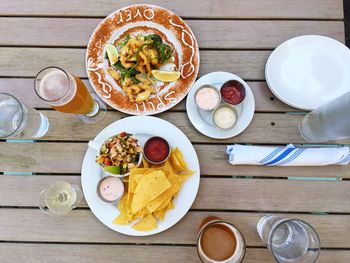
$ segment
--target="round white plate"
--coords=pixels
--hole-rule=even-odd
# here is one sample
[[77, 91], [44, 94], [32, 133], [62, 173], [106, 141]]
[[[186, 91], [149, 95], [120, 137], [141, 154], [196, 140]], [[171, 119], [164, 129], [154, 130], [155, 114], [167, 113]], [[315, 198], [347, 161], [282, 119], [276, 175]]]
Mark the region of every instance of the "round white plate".
[[[226, 139], [238, 135], [248, 127], [253, 117], [255, 108], [255, 102], [253, 94], [250, 88], [246, 82], [236, 75], [228, 72], [213, 72], [203, 76], [197, 80], [188, 95], [186, 103], [187, 114], [193, 126], [201, 133], [209, 137], [219, 139]], [[194, 96], [197, 90], [202, 86], [207, 84], [216, 87], [219, 91], [222, 85], [229, 80], [236, 80], [240, 82], [244, 85], [246, 92], [246, 96], [242, 103], [236, 106], [238, 114], [238, 120], [235, 126], [230, 129], [226, 130], [221, 129], [215, 126], [212, 120], [212, 111], [204, 111], [199, 109], [196, 104]]]
[[118, 209], [113, 205], [104, 202], [97, 197], [96, 189], [98, 182], [102, 175], [102, 170], [95, 160], [97, 153], [94, 149], [88, 148], [83, 161], [81, 178], [82, 186], [85, 198], [90, 208], [96, 217], [104, 224], [113, 230], [127, 235], [138, 236], [147, 236], [161, 232], [169, 228], [175, 224], [187, 213], [195, 199], [199, 187], [200, 177], [200, 169], [197, 155], [191, 143], [182, 131], [167, 121], [158, 118], [146, 116], [135, 116], [119, 120], [111, 124], [104, 129], [95, 137], [94, 142], [99, 143], [111, 136], [124, 131], [135, 134], [138, 138], [142, 146], [149, 137], [154, 136], [160, 136], [166, 139], [172, 147], [177, 147], [181, 150], [190, 170], [195, 170], [195, 173], [186, 180], [177, 196], [174, 200], [174, 208], [169, 211], [166, 215], [164, 221], [158, 221], [158, 227], [151, 231], [145, 232], [141, 232], [134, 229], [129, 225], [120, 225], [112, 224], [112, 222], [119, 214]]
[[267, 61], [265, 69], [265, 75], [267, 83], [271, 90], [280, 100], [293, 107], [308, 110], [312, 110], [342, 95], [350, 90], [350, 50], [343, 44], [333, 39], [327, 37], [314, 35], [306, 35], [290, 39], [283, 43], [272, 52]]

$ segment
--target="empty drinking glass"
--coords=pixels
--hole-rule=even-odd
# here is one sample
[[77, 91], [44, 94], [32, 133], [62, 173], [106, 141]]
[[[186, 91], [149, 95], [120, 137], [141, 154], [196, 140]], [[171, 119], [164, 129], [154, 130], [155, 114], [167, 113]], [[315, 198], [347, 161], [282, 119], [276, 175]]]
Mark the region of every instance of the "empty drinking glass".
[[320, 252], [320, 241], [317, 233], [313, 227], [307, 223], [301, 220], [295, 219], [284, 218], [277, 216], [271, 215], [269, 216], [265, 216], [261, 218], [258, 224], [257, 229], [259, 235], [263, 241], [268, 247], [277, 262], [283, 263], [286, 262], [302, 262], [307, 263], [316, 261]]
[[35, 81], [35, 91], [39, 97], [50, 105], [51, 107], [60, 112], [76, 114], [79, 119], [86, 123], [95, 123], [101, 121], [106, 116], [106, 106], [100, 98], [95, 94], [91, 94], [80, 78], [71, 74], [60, 68], [51, 66], [43, 69], [37, 74]]
[[16, 97], [7, 93], [0, 93], [0, 139], [7, 139], [11, 138], [18, 139], [36, 139], [41, 137], [45, 135], [49, 127], [49, 123], [47, 117], [41, 113], [19, 101]]
[[58, 215], [64, 215], [68, 213], [73, 209], [77, 207], [82, 200], [83, 196], [82, 190], [79, 186], [70, 184], [66, 182], [62, 181], [58, 181], [43, 190], [42, 191], [39, 196], [39, 208], [44, 212], [49, 214]]
[[299, 128], [301, 134], [304, 139], [310, 142], [326, 142], [332, 140], [336, 140], [341, 139], [350, 138], [350, 123], [349, 119], [350, 111], [350, 92], [348, 92], [343, 95], [327, 103], [307, 114], [300, 123]]

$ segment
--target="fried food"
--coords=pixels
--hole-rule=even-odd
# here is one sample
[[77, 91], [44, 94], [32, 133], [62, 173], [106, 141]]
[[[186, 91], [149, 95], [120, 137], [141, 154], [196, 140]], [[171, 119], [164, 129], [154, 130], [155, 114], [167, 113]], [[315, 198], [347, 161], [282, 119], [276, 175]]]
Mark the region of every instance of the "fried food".
[[[118, 60], [114, 59], [109, 59], [110, 68], [108, 69], [108, 73], [120, 84], [124, 92], [127, 94], [130, 101], [139, 103], [148, 100], [151, 95], [156, 93], [156, 90], [152, 87], [153, 83], [150, 79], [152, 75], [152, 70], [159, 69], [161, 65], [169, 60], [172, 56], [173, 51], [171, 47], [163, 42], [159, 35], [153, 34], [143, 36], [139, 35], [135, 37], [126, 36], [123, 40], [114, 42], [115, 48], [118, 54]], [[113, 45], [109, 44], [109, 49], [112, 49]], [[110, 56], [111, 52], [107, 52], [107, 56]], [[116, 61], [113, 65], [111, 61]], [[120, 72], [114, 71], [114, 68]]]
[[119, 202], [118, 207], [120, 213], [113, 222], [115, 224], [125, 225], [132, 224], [134, 220], [140, 220], [132, 227], [139, 231], [149, 231], [157, 228], [157, 219], [163, 221], [168, 211], [174, 207], [173, 200], [180, 190], [185, 180], [195, 172], [189, 170], [187, 165], [180, 150], [177, 148], [171, 152], [170, 158], [161, 165], [152, 165], [143, 159], [144, 168], [134, 168], [130, 170], [130, 174], [127, 183], [127, 190], [122, 198]]

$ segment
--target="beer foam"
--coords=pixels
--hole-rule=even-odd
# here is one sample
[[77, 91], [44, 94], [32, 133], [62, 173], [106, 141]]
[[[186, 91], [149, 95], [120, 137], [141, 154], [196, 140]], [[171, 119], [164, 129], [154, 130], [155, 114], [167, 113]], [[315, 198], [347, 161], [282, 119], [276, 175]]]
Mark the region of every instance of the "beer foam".
[[50, 72], [46, 75], [43, 78], [40, 83], [39, 92], [40, 96], [46, 100], [51, 101], [56, 101], [63, 98], [67, 93], [69, 88], [69, 80], [64, 72], [55, 70]]

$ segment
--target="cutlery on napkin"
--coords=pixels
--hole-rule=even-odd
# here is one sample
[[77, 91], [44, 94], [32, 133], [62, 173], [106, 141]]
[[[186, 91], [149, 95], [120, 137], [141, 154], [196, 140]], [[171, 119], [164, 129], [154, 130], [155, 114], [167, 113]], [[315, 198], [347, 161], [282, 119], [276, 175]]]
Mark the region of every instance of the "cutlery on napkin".
[[277, 166], [313, 166], [336, 165], [347, 165], [350, 161], [350, 147], [333, 147], [305, 148], [295, 147], [292, 143], [286, 146], [280, 147], [250, 146], [235, 144], [233, 145], [228, 145], [226, 152], [229, 156], [229, 162], [233, 165], [254, 165]]

